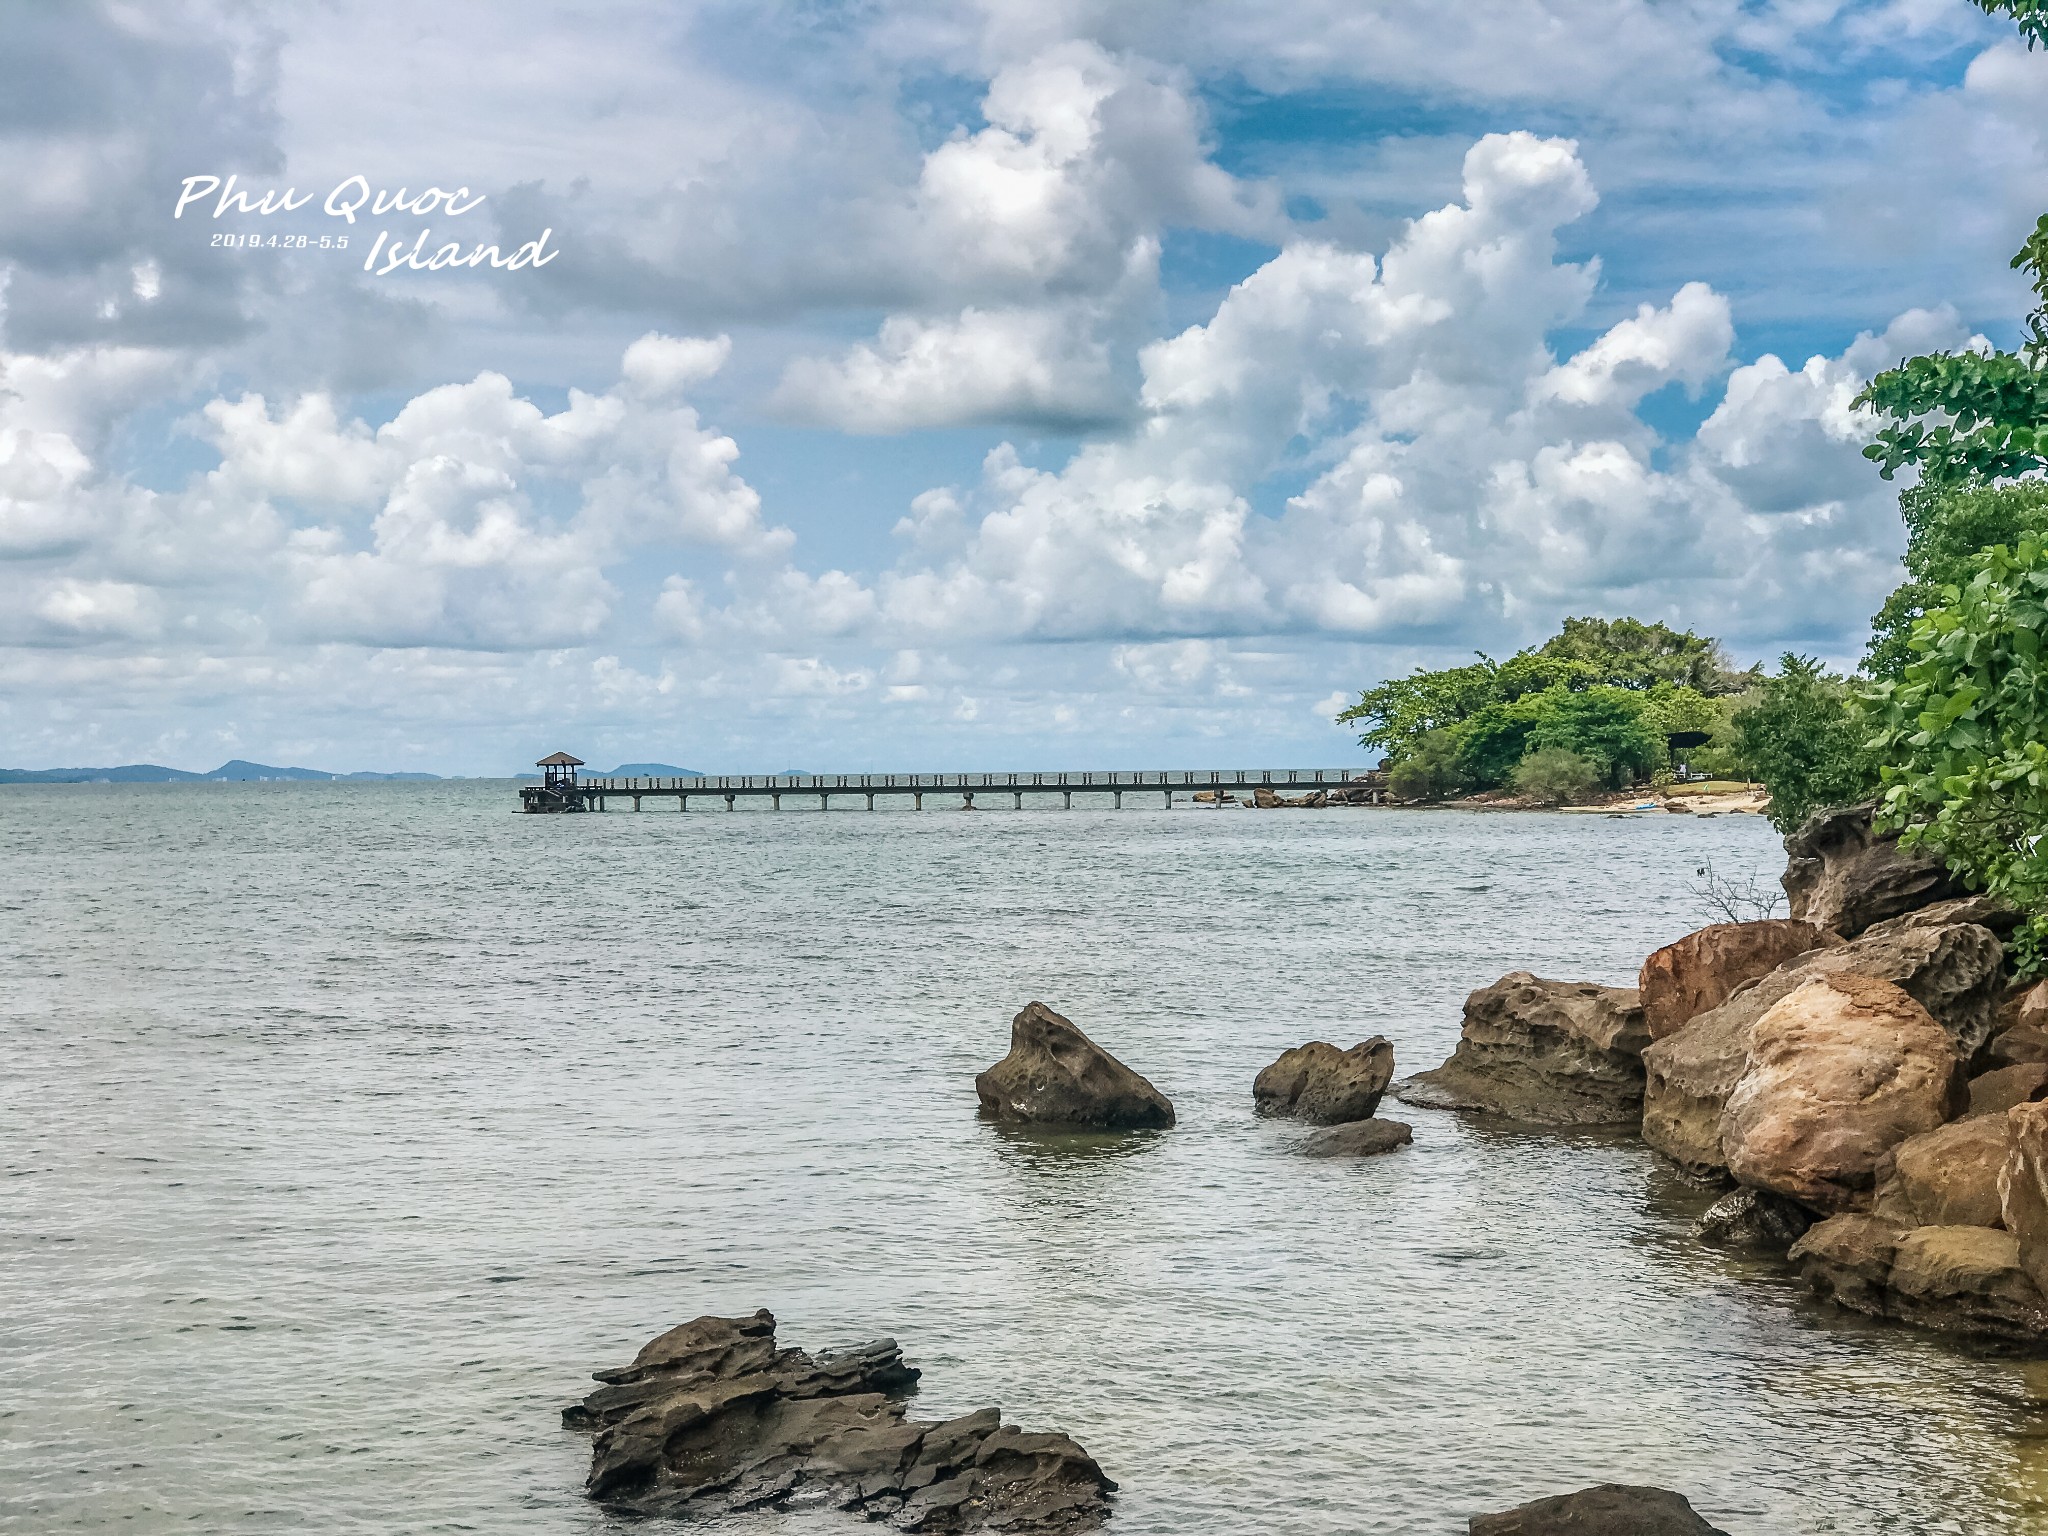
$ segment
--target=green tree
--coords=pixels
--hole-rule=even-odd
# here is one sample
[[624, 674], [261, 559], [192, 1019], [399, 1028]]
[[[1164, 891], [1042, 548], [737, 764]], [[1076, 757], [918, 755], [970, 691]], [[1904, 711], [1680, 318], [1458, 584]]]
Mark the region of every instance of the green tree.
[[1529, 737], [1556, 698], [1566, 696], [1564, 689], [1553, 692], [1525, 694], [1511, 702], [1490, 704], [1456, 728], [1457, 758], [1462, 775], [1476, 788], [1492, 788], [1507, 782], [1526, 753]]
[[1677, 631], [1660, 622], [1646, 623], [1630, 618], [1611, 620], [1581, 617], [1565, 619], [1561, 633], [1541, 646], [1540, 655], [1580, 663], [1590, 671], [1587, 683], [1646, 690], [1662, 682], [1691, 687], [1703, 693], [1729, 693], [1742, 686], [1742, 679], [1728, 670], [1717, 641], [1686, 631]]
[[1577, 803], [1589, 798], [1599, 782], [1600, 775], [1594, 764], [1581, 755], [1560, 747], [1547, 747], [1530, 753], [1514, 770], [1514, 785], [1518, 792], [1541, 803], [1553, 806]]
[[2048, 958], [2048, 680], [2042, 636], [2048, 632], [2048, 541], [2031, 534], [2012, 546], [1999, 545], [1978, 555], [1968, 582], [1944, 589], [1942, 600], [1915, 625], [1909, 643], [1913, 658], [1898, 681], [1881, 681], [1864, 698], [1878, 730], [1870, 746], [1884, 761], [1882, 819], [1902, 832], [1902, 842], [1934, 848], [1967, 883], [2008, 899], [2029, 916], [2016, 945], [2027, 973], [2039, 974]]
[[1411, 744], [1405, 756], [1388, 772], [1388, 789], [1395, 798], [1405, 800], [1438, 801], [1458, 792], [1466, 786], [1457, 759], [1457, 740], [1452, 730], [1440, 728], [1426, 733]]
[[1417, 742], [1430, 732], [1459, 723], [1500, 698], [1496, 664], [1482, 655], [1477, 664], [1431, 672], [1420, 668], [1408, 677], [1389, 680], [1360, 694], [1359, 701], [1336, 717], [1337, 723], [1366, 725], [1358, 738], [1362, 747], [1384, 751], [1391, 765], [1409, 753]]
[[1561, 748], [1589, 761], [1600, 778], [1616, 789], [1624, 787], [1636, 777], [1662, 767], [1669, 752], [1663, 735], [1652, 724], [1646, 702], [1639, 693], [1618, 686], [1602, 685], [1579, 692], [1547, 697], [1548, 706], [1527, 739], [1530, 752]]
[[1915, 623], [1940, 601], [1942, 589], [1968, 581], [1975, 558], [1985, 549], [1998, 544], [2016, 545], [2024, 535], [2048, 532], [2048, 484], [2032, 481], [2008, 486], [1949, 488], [1921, 484], [1902, 493], [1899, 499], [1909, 543], [1903, 560], [1908, 576], [1874, 617], [1863, 670], [1873, 677], [1898, 679], [1912, 656], [1910, 641]]
[[1878, 786], [1877, 767], [1864, 745], [1865, 732], [1845, 681], [1811, 658], [1787, 652], [1782, 658], [1778, 675], [1761, 683], [1754, 700], [1735, 714], [1736, 754], [1771, 795], [1770, 819], [1782, 832], [1794, 830], [1815, 808], [1859, 802], [1873, 794]]

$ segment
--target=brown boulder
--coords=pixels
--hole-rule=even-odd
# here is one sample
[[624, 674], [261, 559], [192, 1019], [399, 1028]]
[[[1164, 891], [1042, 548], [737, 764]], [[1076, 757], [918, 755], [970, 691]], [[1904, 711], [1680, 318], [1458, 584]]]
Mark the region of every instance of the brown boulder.
[[2010, 933], [2020, 922], [2021, 913], [1998, 898], [1981, 894], [1973, 894], [1933, 903], [1871, 925], [1863, 936], [1881, 936], [1918, 927], [1943, 927], [1959, 923], [1969, 923], [1987, 927], [2002, 937]]
[[1817, 947], [1841, 943], [1840, 937], [1802, 921], [1772, 920], [1715, 924], [1694, 932], [1652, 953], [1642, 965], [1638, 983], [1646, 1028], [1652, 1041], [1669, 1036], [1697, 1015], [1721, 1004], [1742, 984], [1768, 974], [1786, 962]]
[[1314, 1124], [1331, 1125], [1371, 1118], [1394, 1075], [1394, 1053], [1390, 1041], [1376, 1035], [1346, 1051], [1321, 1040], [1288, 1050], [1258, 1075], [1252, 1087], [1256, 1106], [1262, 1113], [1291, 1116]]
[[1848, 972], [1812, 977], [1765, 1013], [1751, 1031], [1748, 1065], [1728, 1100], [1719, 1130], [1730, 1173], [1741, 1183], [1787, 1195], [1819, 1211], [1845, 1211], [1867, 1204], [1880, 1161], [1898, 1142], [1943, 1124], [1966, 1100], [1954, 1040], [1919, 1004], [1893, 984]]
[[1725, 1002], [1644, 1050], [1645, 1094], [1642, 1133], [1646, 1142], [1694, 1178], [1713, 1179], [1727, 1169], [1719, 1132], [1722, 1109], [1747, 1063], [1750, 1032], [1759, 1018], [1798, 987], [1818, 975], [1853, 973], [1896, 983], [1951, 1031], [1965, 1060], [1977, 1050], [1991, 1024], [2004, 953], [1994, 934], [1977, 924], [1867, 934], [1847, 943], [1820, 947], [1798, 956], [1755, 982], [1737, 988]]
[[2030, 1023], [2016, 1023], [1991, 1037], [1982, 1051], [1982, 1062], [1991, 1067], [2048, 1063], [2048, 1030]]
[[1341, 1124], [1316, 1132], [1300, 1148], [1303, 1155], [1320, 1158], [1377, 1156], [1412, 1143], [1412, 1128], [1405, 1123], [1371, 1117]]
[[2025, 1062], [1995, 1069], [1971, 1079], [1969, 1085], [1970, 1100], [1966, 1116], [2002, 1115], [2016, 1105], [2048, 1098], [2048, 1062]]
[[1446, 1063], [1394, 1085], [1394, 1097], [1416, 1106], [1485, 1112], [1525, 1123], [1556, 1125], [1633, 1124], [1640, 1120], [1642, 1101], [1641, 1051], [1647, 1040], [1636, 990], [1541, 979], [1528, 972], [1515, 972], [1467, 997], [1460, 1042]]
[[1792, 1246], [1788, 1255], [1815, 1293], [1847, 1309], [1873, 1316], [1888, 1316], [1890, 1272], [1898, 1244], [1909, 1229], [1877, 1217], [1845, 1213], [1816, 1224]]
[[2011, 1142], [1999, 1183], [2003, 1221], [2019, 1245], [2019, 1263], [2040, 1288], [2048, 1292], [2048, 1103], [2027, 1103], [2011, 1109], [2006, 1116]]
[[974, 1079], [983, 1113], [1011, 1122], [1104, 1129], [1167, 1128], [1176, 1122], [1171, 1102], [1147, 1080], [1095, 1044], [1072, 1022], [1034, 1000], [1014, 1018], [1010, 1054]]
[[1871, 1213], [1912, 1226], [1996, 1227], [2002, 1223], [1999, 1179], [2012, 1142], [2006, 1119], [1996, 1115], [1962, 1119], [1899, 1142], [1880, 1169]]
[[2048, 1335], [2048, 1301], [2019, 1264], [2019, 1245], [2011, 1233], [1980, 1226], [1931, 1224], [1909, 1231], [1899, 1239], [1889, 1280], [1891, 1293], [1890, 1314], [1905, 1322], [1939, 1331], [2032, 1341]]
[[1566, 1495], [1543, 1498], [1501, 1513], [1471, 1517], [1468, 1527], [1469, 1536], [1728, 1536], [1695, 1513], [1687, 1500], [1676, 1492], [1652, 1487], [1604, 1484]]
[[1853, 938], [1873, 924], [1934, 902], [1965, 895], [1939, 859], [1916, 851], [1901, 851], [1896, 834], [1879, 834], [1873, 830], [1874, 801], [1862, 805], [1820, 810], [1784, 839], [1789, 864], [1781, 881], [1790, 899], [1790, 916]]

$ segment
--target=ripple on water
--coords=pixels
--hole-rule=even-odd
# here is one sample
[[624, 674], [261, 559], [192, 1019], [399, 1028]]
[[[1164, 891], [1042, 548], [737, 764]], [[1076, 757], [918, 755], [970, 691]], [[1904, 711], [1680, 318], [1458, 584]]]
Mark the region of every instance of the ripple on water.
[[[10, 1530], [614, 1532], [577, 1494], [588, 1450], [556, 1417], [588, 1373], [683, 1317], [772, 1306], [790, 1343], [830, 1347], [889, 1331], [927, 1371], [920, 1416], [999, 1402], [1014, 1419], [1073, 1431], [1125, 1487], [1114, 1528], [1140, 1533], [1456, 1533], [1469, 1513], [1606, 1478], [1677, 1486], [1737, 1536], [2026, 1530], [2048, 1507], [2048, 1378], [2045, 1369], [1818, 1312], [1772, 1266], [1714, 1256], [1683, 1237], [1703, 1201], [1624, 1138], [1519, 1134], [1414, 1110], [1415, 1146], [1357, 1166], [1298, 1159], [1299, 1129], [1250, 1114], [1250, 1078], [1285, 1045], [1388, 1034], [1406, 1071], [1449, 1051], [1463, 993], [1512, 967], [1619, 983], [1646, 951], [1704, 920], [1684, 888], [1695, 866], [1775, 868], [1775, 843], [1761, 822], [1355, 812], [1303, 817], [1165, 810], [516, 817], [506, 784], [10, 788], [0, 799], [11, 916], [0, 971], [6, 1201], [0, 1204], [0, 1525]], [[969, 1079], [1005, 1049], [1009, 1014], [1035, 996], [1070, 1014], [1176, 1099], [1179, 1129], [1125, 1138], [1033, 1137], [979, 1122]], [[811, 1514], [714, 1522], [715, 1531], [871, 1529]]]

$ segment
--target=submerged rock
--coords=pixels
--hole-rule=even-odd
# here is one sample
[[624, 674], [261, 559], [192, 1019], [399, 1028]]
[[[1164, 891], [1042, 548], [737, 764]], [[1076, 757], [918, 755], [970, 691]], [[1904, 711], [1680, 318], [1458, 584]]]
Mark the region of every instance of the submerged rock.
[[1873, 831], [1874, 801], [1859, 805], [1818, 811], [1783, 841], [1790, 861], [1781, 882], [1790, 900], [1790, 916], [1853, 938], [1874, 924], [1939, 901], [1965, 895], [1938, 857], [1899, 849], [1897, 835]]
[[1412, 1128], [1405, 1123], [1371, 1117], [1337, 1125], [1314, 1134], [1300, 1147], [1303, 1155], [1314, 1157], [1356, 1157], [1380, 1155], [1412, 1143]]
[[1740, 1183], [1791, 1197], [1820, 1212], [1842, 1211], [1867, 1206], [1882, 1158], [1905, 1139], [1940, 1126], [1967, 1101], [1952, 1036], [1899, 987], [1851, 972], [1812, 977], [1764, 1014], [1751, 1033], [1748, 1065], [1728, 1100], [1719, 1129], [1730, 1172]]
[[1653, 1041], [1670, 1036], [1697, 1015], [1720, 1005], [1739, 987], [1774, 970], [1787, 961], [1816, 948], [1842, 942], [1835, 934], [1808, 923], [1779, 919], [1709, 925], [1652, 953], [1642, 965], [1638, 984], [1647, 1032]]
[[1999, 1179], [2002, 1221], [2019, 1244], [2019, 1262], [2036, 1284], [2048, 1292], [2048, 1103], [2029, 1103], [2012, 1108], [2006, 1116], [2011, 1145]]
[[1815, 1217], [1796, 1201], [1767, 1191], [1742, 1187], [1721, 1197], [1694, 1223], [1694, 1235], [1709, 1245], [1735, 1250], [1783, 1254], [1814, 1224]]
[[989, 1530], [1033, 1536], [1064, 1536], [1100, 1526], [1114, 1485], [1080, 1446], [1061, 1433], [1028, 1433], [1002, 1423], [992, 1407], [942, 1422], [912, 1422], [895, 1396], [918, 1379], [892, 1340], [883, 1340], [842, 1354], [817, 1356], [775, 1346], [773, 1316], [764, 1310], [745, 1318], [700, 1317], [655, 1339], [627, 1367], [595, 1373], [603, 1387], [563, 1413], [566, 1425], [597, 1429], [586, 1493], [612, 1508], [643, 1515], [703, 1515], [767, 1508], [831, 1506], [909, 1531], [959, 1533]]
[[1995, 935], [1980, 925], [1967, 923], [1869, 934], [1848, 943], [1817, 948], [1795, 958], [1760, 979], [1738, 988], [1722, 1003], [1643, 1051], [1645, 1086], [1642, 1132], [1645, 1141], [1692, 1177], [1711, 1181], [1728, 1169], [1719, 1125], [1726, 1102], [1747, 1066], [1751, 1033], [1757, 1021], [1798, 987], [1818, 976], [1850, 973], [1896, 983], [1949, 1031], [1963, 1060], [1975, 1055], [1991, 1028], [2002, 975], [2003, 949]]
[[1976, 1226], [1927, 1226], [1908, 1228], [1875, 1216], [1843, 1214], [1816, 1225], [1789, 1254], [1816, 1293], [1848, 1309], [1938, 1331], [2031, 1343], [2048, 1336], [2048, 1299], [2020, 1265], [2020, 1245], [2011, 1232]]
[[1376, 1035], [1346, 1051], [1320, 1040], [1287, 1050], [1256, 1077], [1252, 1091], [1258, 1109], [1263, 1113], [1291, 1116], [1314, 1124], [1331, 1125], [1371, 1118], [1394, 1075], [1394, 1052], [1390, 1041]]
[[1418, 1107], [1481, 1111], [1532, 1125], [1633, 1125], [1641, 1117], [1643, 1077], [1640, 1055], [1648, 1039], [1636, 990], [1541, 979], [1528, 972], [1515, 972], [1467, 997], [1460, 1042], [1446, 1063], [1393, 1086], [1394, 1097]]
[[1168, 1128], [1175, 1124], [1174, 1106], [1153, 1085], [1093, 1042], [1074, 1023], [1034, 1000], [1014, 1018], [1010, 1054], [974, 1079], [983, 1112], [1001, 1120], [1045, 1125], [1113, 1129]]
[[1469, 1536], [1729, 1536], [1700, 1517], [1681, 1494], [1653, 1487], [1603, 1484], [1571, 1494], [1540, 1499], [1501, 1513], [1471, 1517]]

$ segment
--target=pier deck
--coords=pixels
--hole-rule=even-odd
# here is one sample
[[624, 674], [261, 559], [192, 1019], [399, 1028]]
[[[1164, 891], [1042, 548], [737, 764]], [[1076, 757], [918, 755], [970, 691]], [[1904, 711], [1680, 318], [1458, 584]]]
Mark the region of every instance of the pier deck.
[[[785, 796], [829, 810], [833, 798], [864, 797], [866, 809], [874, 810], [878, 797], [909, 797], [913, 808], [922, 809], [926, 796], [957, 797], [963, 806], [975, 806], [977, 796], [1009, 796], [1013, 808], [1022, 808], [1025, 796], [1059, 795], [1069, 809], [1076, 794], [1108, 796], [1119, 809], [1127, 793], [1158, 793], [1169, 808], [1178, 796], [1206, 795], [1220, 804], [1222, 795], [1251, 800], [1261, 789], [1296, 800], [1317, 794], [1337, 803], [1378, 803], [1383, 799], [1385, 776], [1375, 769], [1292, 769], [1284, 770], [1223, 770], [724, 776], [685, 778], [594, 778], [558, 787], [559, 798], [579, 800], [583, 809], [605, 811], [611, 799], [630, 799], [636, 812], [646, 800], [676, 800], [678, 811], [687, 811], [691, 798], [721, 800], [730, 811], [742, 800], [765, 800], [778, 811]], [[536, 790], [521, 791], [528, 808], [539, 809]], [[559, 804], [547, 808], [576, 808]]]

